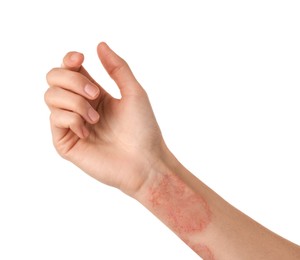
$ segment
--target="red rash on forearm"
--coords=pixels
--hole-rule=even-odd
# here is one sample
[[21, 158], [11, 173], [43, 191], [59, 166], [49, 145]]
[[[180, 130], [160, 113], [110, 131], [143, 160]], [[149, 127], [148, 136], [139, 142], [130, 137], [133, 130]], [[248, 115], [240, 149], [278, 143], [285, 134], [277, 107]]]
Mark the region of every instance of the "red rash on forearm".
[[211, 212], [206, 202], [201, 195], [193, 190], [182, 180], [174, 174], [163, 174], [153, 187], [149, 188], [148, 199], [152, 212], [156, 215], [170, 228], [184, 241], [198, 254], [205, 258], [203, 259], [213, 259], [213, 256], [208, 247], [202, 244], [198, 241], [192, 241], [195, 234], [198, 234], [206, 228], [210, 222], [211, 218]]

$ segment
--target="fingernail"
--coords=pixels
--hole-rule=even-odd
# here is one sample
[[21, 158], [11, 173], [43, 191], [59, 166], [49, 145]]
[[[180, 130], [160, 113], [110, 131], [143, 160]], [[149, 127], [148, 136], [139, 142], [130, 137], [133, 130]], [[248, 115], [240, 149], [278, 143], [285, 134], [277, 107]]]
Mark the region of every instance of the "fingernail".
[[92, 108], [91, 107], [88, 111], [88, 115], [90, 119], [94, 122], [96, 122], [99, 118], [99, 114]]
[[90, 97], [94, 98], [98, 93], [99, 89], [89, 84], [88, 84], [84, 87], [84, 90]]

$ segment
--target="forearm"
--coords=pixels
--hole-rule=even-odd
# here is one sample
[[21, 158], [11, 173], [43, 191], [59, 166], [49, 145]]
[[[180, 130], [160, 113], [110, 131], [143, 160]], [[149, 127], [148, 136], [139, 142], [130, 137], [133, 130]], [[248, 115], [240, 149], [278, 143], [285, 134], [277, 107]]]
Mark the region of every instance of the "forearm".
[[163, 159], [154, 166], [146, 183], [136, 195], [136, 199], [146, 207], [173, 231], [198, 254], [204, 259], [273, 259], [300, 259], [300, 248], [296, 245], [278, 236], [265, 228], [233, 207], [213, 191], [204, 184], [181, 165], [171, 153], [167, 152]]

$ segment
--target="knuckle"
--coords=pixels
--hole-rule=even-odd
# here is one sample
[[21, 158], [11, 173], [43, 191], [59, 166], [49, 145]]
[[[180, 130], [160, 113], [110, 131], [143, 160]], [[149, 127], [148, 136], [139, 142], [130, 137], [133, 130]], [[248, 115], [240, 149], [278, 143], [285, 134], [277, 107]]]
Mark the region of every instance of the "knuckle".
[[81, 118], [78, 114], [74, 113], [74, 114], [71, 118], [70, 116], [69, 126], [73, 128], [73, 127], [80, 126], [81, 124], [82, 119]]
[[111, 75], [116, 75], [125, 70], [129, 67], [127, 63], [124, 59], [120, 58], [120, 60], [118, 60], [118, 62], [114, 65], [116, 66], [112, 66], [108, 72]]
[[57, 119], [57, 116], [55, 112], [51, 112], [49, 116], [49, 119], [51, 123], [55, 123]]
[[52, 88], [48, 88], [44, 94], [44, 98], [45, 102], [49, 107], [54, 106], [55, 106], [56, 102], [57, 93], [57, 89], [53, 87]]
[[49, 104], [50, 102], [50, 95], [51, 97], [50, 91], [51, 91], [49, 87], [45, 92], [44, 95], [44, 100], [46, 104]]
[[49, 85], [51, 84], [53, 75], [56, 73], [57, 69], [58, 68], [52, 68], [46, 75], [46, 80]]
[[69, 160], [70, 159], [68, 155], [69, 147], [68, 149], [68, 145], [67, 147], [66, 144], [62, 142], [54, 142], [54, 146], [56, 150], [61, 157], [66, 160]]
[[55, 125], [59, 125], [59, 119], [61, 116], [61, 115], [58, 109], [53, 109], [50, 114], [49, 117], [51, 124]]

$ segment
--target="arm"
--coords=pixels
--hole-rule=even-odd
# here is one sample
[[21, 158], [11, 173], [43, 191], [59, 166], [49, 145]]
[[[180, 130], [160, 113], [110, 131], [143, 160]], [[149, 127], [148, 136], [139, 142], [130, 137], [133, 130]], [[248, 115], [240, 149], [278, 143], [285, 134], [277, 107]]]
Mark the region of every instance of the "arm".
[[140, 202], [162, 221], [173, 231], [192, 249], [204, 259], [262, 259], [266, 260], [270, 259], [300, 259], [300, 247], [290, 242], [268, 230], [232, 206], [219, 196], [182, 166], [170, 152], [166, 151], [164, 159], [153, 168], [151, 176], [145, 184], [140, 192], [136, 195], [136, 199]]
[[106, 44], [102, 43], [98, 47], [98, 55], [104, 67], [121, 91], [121, 99], [115, 99], [96, 82], [92, 78], [82, 66], [83, 60], [83, 54], [73, 52], [66, 55], [61, 68], [52, 69], [47, 76], [49, 87], [45, 94], [45, 100], [51, 112], [50, 120], [54, 146], [62, 157], [72, 162], [94, 178], [104, 183], [115, 187], [137, 200], [146, 207], [172, 230], [199, 255], [206, 259], [300, 259], [300, 247], [272, 233], [233, 207], [205, 185], [180, 164], [166, 146], [152, 110], [147, 94], [135, 78], [126, 62], [113, 52]]

